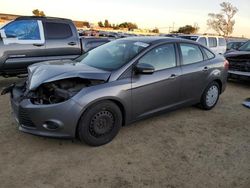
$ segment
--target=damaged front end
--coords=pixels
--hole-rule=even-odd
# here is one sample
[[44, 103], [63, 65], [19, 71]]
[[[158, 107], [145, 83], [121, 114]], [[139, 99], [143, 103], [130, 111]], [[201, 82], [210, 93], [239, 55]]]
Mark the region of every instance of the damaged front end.
[[100, 80], [94, 80], [78, 78], [69, 78], [67, 79], [66, 79], [45, 83], [41, 85], [34, 91], [28, 91], [25, 95], [25, 97], [30, 99], [32, 103], [37, 105], [40, 104], [44, 105], [49, 104], [54, 104], [66, 101], [71, 98], [84, 88], [104, 83], [106, 81]]

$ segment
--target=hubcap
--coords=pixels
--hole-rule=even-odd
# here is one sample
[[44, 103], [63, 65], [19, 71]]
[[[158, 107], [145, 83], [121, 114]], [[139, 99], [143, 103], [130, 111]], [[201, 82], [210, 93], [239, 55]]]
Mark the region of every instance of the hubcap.
[[114, 118], [112, 113], [108, 111], [104, 110], [97, 113], [92, 117], [90, 125], [90, 132], [93, 136], [98, 137], [106, 135], [106, 134], [110, 133], [114, 126]]
[[219, 90], [217, 86], [213, 85], [214, 86], [211, 86], [207, 92], [206, 99], [206, 104], [210, 107], [214, 106], [217, 101], [219, 94]]

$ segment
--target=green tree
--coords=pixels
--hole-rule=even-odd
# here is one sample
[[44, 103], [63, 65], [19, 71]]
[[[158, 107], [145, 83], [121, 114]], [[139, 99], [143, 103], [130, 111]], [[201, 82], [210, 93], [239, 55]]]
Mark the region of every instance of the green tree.
[[128, 28], [128, 30], [138, 29], [138, 26], [136, 24], [129, 22], [126, 22], [122, 23], [118, 26], [121, 28]]
[[208, 27], [214, 30], [220, 35], [228, 36], [233, 33], [235, 22], [235, 21], [233, 18], [238, 11], [237, 7], [234, 6], [230, 3], [228, 2], [224, 2], [220, 4], [221, 8], [221, 12], [219, 13], [210, 13], [208, 14], [209, 18], [207, 21], [207, 25], [210, 26]]
[[199, 28], [200, 27], [196, 26], [186, 25], [187, 26], [180, 27], [177, 32], [174, 33], [178, 33], [189, 34], [194, 34], [198, 32]]
[[46, 16], [44, 12], [39, 10], [40, 9], [36, 9], [32, 11], [32, 12], [34, 16], [38, 16], [45, 17]]
[[103, 23], [101, 22], [103, 21], [99, 21], [98, 24], [99, 27], [104, 27]]
[[155, 33], [159, 33], [159, 29], [157, 28], [156, 28], [151, 31], [151, 32]]
[[111, 27], [111, 25], [108, 20], [105, 20], [104, 25], [104, 27], [109, 28], [107, 27]]

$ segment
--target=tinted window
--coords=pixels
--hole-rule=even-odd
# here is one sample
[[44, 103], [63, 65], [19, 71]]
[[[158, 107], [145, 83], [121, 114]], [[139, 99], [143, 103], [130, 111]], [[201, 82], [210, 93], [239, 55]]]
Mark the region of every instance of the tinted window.
[[217, 39], [213, 37], [209, 37], [208, 39], [209, 45], [209, 47], [217, 47]]
[[207, 56], [208, 59], [211, 59], [215, 57], [215, 56], [212, 52], [205, 48], [203, 48], [204, 51]]
[[148, 64], [152, 65], [155, 69], [157, 72], [157, 70], [161, 70], [173, 67], [177, 66], [176, 65], [176, 60], [175, 49], [173, 44], [168, 44], [161, 46], [154, 49], [149, 52], [139, 60], [138, 64]]
[[117, 40], [102, 45], [84, 54], [75, 60], [93, 67], [106, 70], [111, 70], [109, 71], [115, 70], [119, 68], [125, 64], [133, 58], [143, 50], [149, 46], [149, 44], [143, 42], [139, 42], [130, 40]]
[[205, 37], [201, 37], [198, 41], [199, 43], [205, 46], [207, 46], [207, 41]]
[[190, 44], [180, 44], [180, 46], [183, 62], [184, 65], [195, 63], [202, 61], [203, 61], [203, 55], [198, 45]]
[[250, 41], [249, 41], [245, 43], [237, 50], [244, 51], [250, 51]]
[[226, 46], [226, 40], [223, 38], [219, 38], [219, 46]]
[[72, 36], [72, 32], [70, 26], [68, 24], [60, 23], [45, 23], [46, 37], [46, 39], [61, 39], [68, 38]]
[[20, 40], [40, 40], [40, 33], [38, 23], [36, 20], [19, 20], [21, 21], [16, 21], [12, 22], [4, 27], [4, 30], [7, 38], [16, 38]]

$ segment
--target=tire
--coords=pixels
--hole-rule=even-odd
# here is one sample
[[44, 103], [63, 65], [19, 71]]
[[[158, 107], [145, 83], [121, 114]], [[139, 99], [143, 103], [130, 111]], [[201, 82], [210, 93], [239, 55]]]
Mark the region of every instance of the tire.
[[109, 143], [118, 133], [122, 125], [122, 114], [120, 108], [114, 103], [110, 101], [102, 101], [88, 108], [81, 118], [79, 122], [78, 129], [78, 135], [80, 140], [91, 146], [100, 146]]
[[220, 87], [218, 83], [214, 81], [215, 82], [211, 82], [207, 87], [203, 93], [202, 97], [201, 98], [200, 104], [201, 108], [205, 110], [209, 110], [213, 109], [216, 105], [219, 99], [220, 93]]

